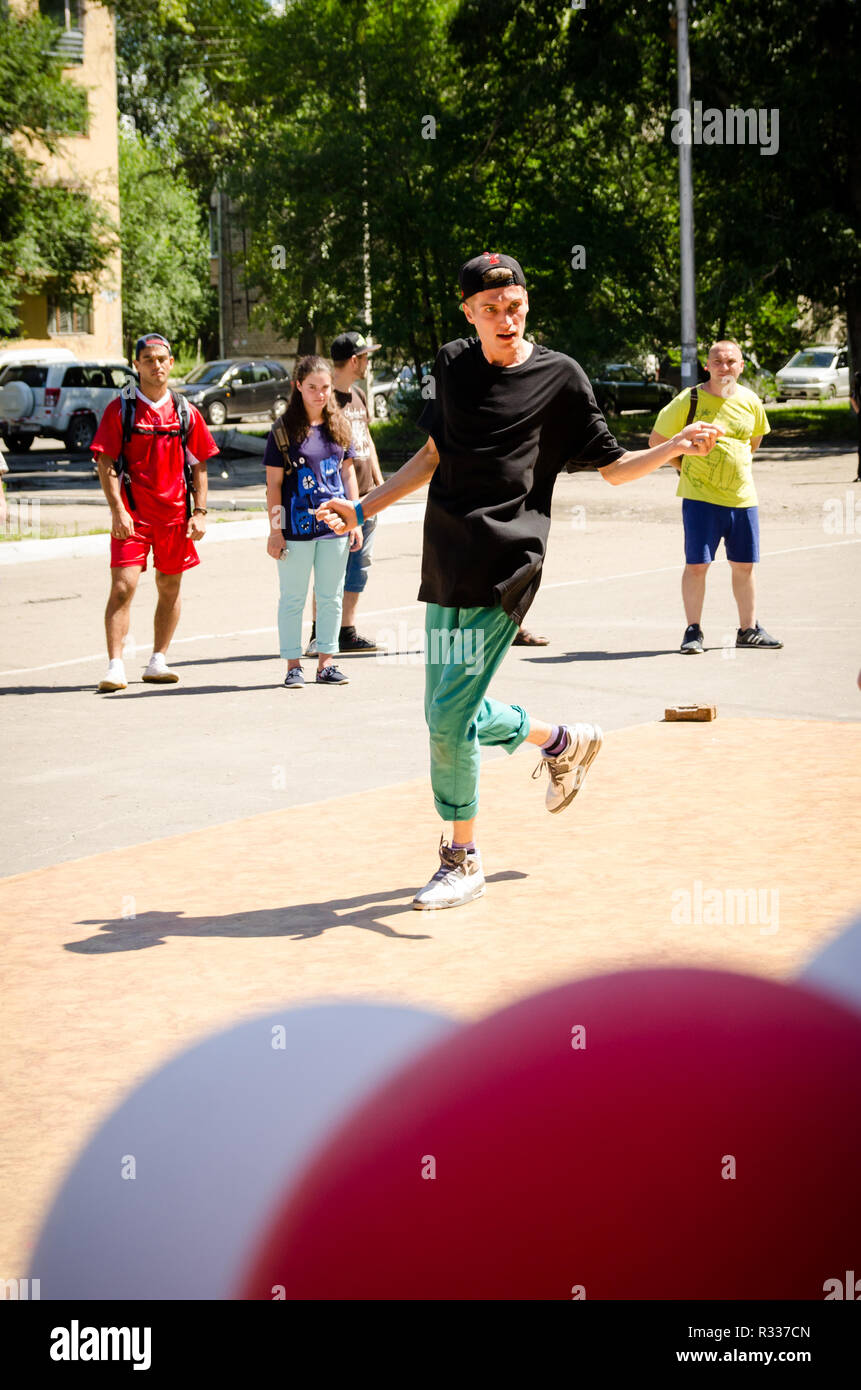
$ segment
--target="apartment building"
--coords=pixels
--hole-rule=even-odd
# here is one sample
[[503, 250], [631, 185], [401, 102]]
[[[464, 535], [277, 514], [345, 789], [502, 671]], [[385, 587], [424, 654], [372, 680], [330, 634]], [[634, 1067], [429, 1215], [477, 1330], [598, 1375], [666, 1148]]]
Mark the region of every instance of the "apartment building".
[[[88, 89], [86, 130], [63, 140], [55, 156], [38, 145], [27, 144], [25, 151], [42, 165], [44, 181], [86, 190], [107, 209], [114, 221], [119, 222], [118, 157], [118, 123], [114, 18], [110, 9], [89, 0], [11, 0], [12, 7], [24, 11], [36, 8], [58, 26], [57, 51], [63, 56], [64, 76]], [[64, 301], [49, 292], [22, 297], [20, 337], [3, 342], [0, 346], [43, 347], [67, 347], [82, 359], [90, 357], [123, 357], [121, 262], [118, 250], [92, 294]]]

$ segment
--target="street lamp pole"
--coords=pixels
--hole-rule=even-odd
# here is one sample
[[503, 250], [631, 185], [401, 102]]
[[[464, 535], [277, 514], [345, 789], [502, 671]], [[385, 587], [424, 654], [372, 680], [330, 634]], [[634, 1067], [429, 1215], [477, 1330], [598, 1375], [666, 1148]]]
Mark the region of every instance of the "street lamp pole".
[[[362, 211], [363, 243], [364, 319], [366, 332], [372, 340], [372, 293], [370, 263], [370, 237], [367, 168], [367, 103], [364, 70], [360, 68], [359, 79], [359, 107], [362, 117], [362, 139], [363, 163], [362, 178], [363, 194]], [[369, 357], [365, 386], [366, 395], [370, 411], [371, 403], [371, 366]]]
[[[679, 157], [680, 255], [681, 277], [681, 385], [693, 387], [697, 381], [698, 357], [697, 349], [692, 178], [692, 132], [688, 124], [687, 136], [678, 145]], [[688, 23], [688, 0], [677, 0], [677, 32], [678, 108], [690, 116], [691, 106], [691, 86]]]

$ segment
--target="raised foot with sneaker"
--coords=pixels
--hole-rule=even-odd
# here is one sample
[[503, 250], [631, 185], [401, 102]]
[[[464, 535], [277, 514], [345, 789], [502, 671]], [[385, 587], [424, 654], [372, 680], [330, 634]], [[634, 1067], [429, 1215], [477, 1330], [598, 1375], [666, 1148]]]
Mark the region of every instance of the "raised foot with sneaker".
[[680, 647], [681, 652], [687, 654], [697, 653], [701, 655], [704, 651], [704, 641], [702, 629], [699, 624], [689, 624], [686, 629]]
[[143, 682], [168, 684], [178, 682], [179, 678], [178, 674], [169, 668], [163, 653], [154, 653], [151, 658], [142, 676]]
[[456, 849], [441, 838], [439, 849], [440, 867], [425, 886], [414, 896], [412, 907], [418, 910], [431, 910], [457, 907], [484, 895], [486, 888], [479, 851], [469, 852], [464, 849]]
[[588, 770], [601, 748], [604, 734], [598, 725], [576, 724], [568, 727], [566, 748], [554, 758], [543, 754], [540, 762], [533, 774], [533, 778], [539, 778], [546, 767], [550, 780], [545, 799], [546, 809], [552, 813], [557, 813], [568, 806], [578, 793]]

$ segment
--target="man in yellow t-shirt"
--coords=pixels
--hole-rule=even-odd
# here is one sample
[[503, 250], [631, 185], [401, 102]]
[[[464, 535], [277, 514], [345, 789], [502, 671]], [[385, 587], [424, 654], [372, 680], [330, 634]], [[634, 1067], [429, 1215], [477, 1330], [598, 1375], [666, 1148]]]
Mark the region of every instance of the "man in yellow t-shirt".
[[[681, 472], [677, 494], [682, 500], [686, 563], [681, 584], [687, 624], [680, 650], [686, 654], [704, 652], [701, 622], [708, 568], [723, 539], [732, 574], [732, 589], [740, 613], [736, 647], [781, 648], [782, 644], [757, 623], [754, 566], [759, 559], [759, 528], [757, 499], [752, 473], [752, 457], [770, 427], [759, 397], [737, 382], [743, 370], [743, 358], [737, 343], [723, 340], [713, 343], [707, 358], [708, 380], [698, 388], [694, 419], [720, 425], [724, 432], [710, 452], [702, 457], [687, 456], [674, 465]], [[649, 439], [650, 448], [674, 436], [689, 420], [692, 388], [688, 388], [662, 409]]]

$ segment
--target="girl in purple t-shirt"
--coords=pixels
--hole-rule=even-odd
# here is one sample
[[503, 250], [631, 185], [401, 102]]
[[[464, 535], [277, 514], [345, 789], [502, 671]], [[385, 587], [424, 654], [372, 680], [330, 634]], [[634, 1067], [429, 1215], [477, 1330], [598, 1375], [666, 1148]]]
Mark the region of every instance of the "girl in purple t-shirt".
[[351, 428], [334, 399], [330, 368], [323, 358], [308, 355], [299, 361], [289, 402], [282, 419], [289, 439], [289, 467], [271, 431], [264, 455], [270, 528], [266, 552], [278, 561], [280, 589], [278, 624], [281, 655], [289, 662], [284, 686], [293, 689], [305, 686], [301, 663], [301, 623], [312, 569], [317, 603], [316, 629], [318, 658], [317, 683], [341, 685], [349, 680], [331, 661], [338, 648], [344, 580], [348, 551], [362, 547], [361, 527], [340, 537], [314, 516], [315, 510], [333, 496], [358, 500]]

